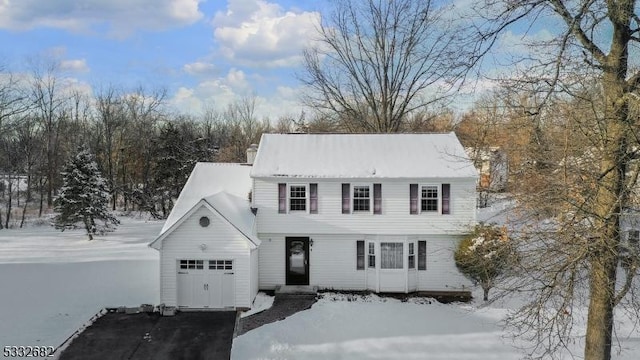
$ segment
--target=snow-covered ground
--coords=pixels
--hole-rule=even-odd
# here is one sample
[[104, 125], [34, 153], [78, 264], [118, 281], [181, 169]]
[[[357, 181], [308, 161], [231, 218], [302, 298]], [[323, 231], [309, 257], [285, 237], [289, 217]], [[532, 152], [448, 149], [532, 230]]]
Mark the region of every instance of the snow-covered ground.
[[14, 345], [35, 346], [58, 346], [97, 312], [106, 306], [137, 306], [144, 303], [158, 304], [159, 298], [158, 253], [146, 246], [159, 232], [163, 222], [137, 220], [129, 218], [121, 218], [122, 223], [115, 232], [88, 241], [86, 235], [80, 230], [60, 232], [49, 226], [36, 226], [24, 229], [0, 230], [0, 346]]
[[[115, 232], [89, 242], [81, 230], [60, 232], [48, 226], [35, 226], [24, 229], [0, 230], [0, 347], [8, 345], [24, 345], [57, 346], [102, 308], [108, 306], [136, 306], [144, 303], [159, 304], [158, 253], [146, 246], [160, 231], [162, 223], [121, 217], [122, 223]], [[232, 351], [232, 359], [425, 359], [516, 359], [523, 356], [522, 351], [511, 345], [499, 323], [518, 301], [502, 301], [483, 307], [481, 301], [468, 304], [441, 304], [431, 301], [402, 301], [374, 296], [363, 297], [327, 294], [310, 309], [296, 314], [284, 320], [255, 329], [235, 339]], [[634, 360], [640, 358], [640, 335], [633, 322], [616, 318], [616, 331], [621, 337], [614, 350], [622, 353], [613, 355], [615, 359]], [[262, 294], [257, 298], [256, 311], [270, 307], [274, 298]], [[580, 328], [573, 353], [581, 355]], [[488, 218], [496, 218], [493, 208], [484, 215]]]

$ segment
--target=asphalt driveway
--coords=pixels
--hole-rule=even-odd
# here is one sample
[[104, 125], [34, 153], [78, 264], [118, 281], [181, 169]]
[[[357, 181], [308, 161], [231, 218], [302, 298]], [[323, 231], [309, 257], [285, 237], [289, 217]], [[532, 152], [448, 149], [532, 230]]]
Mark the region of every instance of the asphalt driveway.
[[156, 313], [149, 314], [143, 313], [133, 314], [107, 313], [86, 329], [60, 355], [60, 360], [101, 359], [177, 359], [229, 359], [233, 338], [236, 316], [234, 311], [212, 311], [210, 312], [181, 312], [172, 317], [163, 317]]

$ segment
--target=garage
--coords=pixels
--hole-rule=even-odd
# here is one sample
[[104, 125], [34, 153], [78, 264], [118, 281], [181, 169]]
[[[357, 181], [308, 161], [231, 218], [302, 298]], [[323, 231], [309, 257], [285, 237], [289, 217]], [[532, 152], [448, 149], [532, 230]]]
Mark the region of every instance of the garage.
[[[160, 303], [168, 307], [176, 307], [182, 310], [246, 309], [251, 307], [258, 290], [258, 255], [260, 240], [256, 237], [254, 227], [255, 215], [246, 196], [242, 197], [223, 191], [195, 200], [192, 190], [197, 194], [201, 184], [190, 177], [160, 235], [149, 246], [159, 251], [160, 281]], [[224, 175], [234, 179], [234, 173], [229, 171], [239, 168], [231, 165], [217, 166], [197, 166], [194, 172], [201, 175], [195, 179], [205, 184], [210, 184], [211, 179]], [[242, 169], [247, 177], [249, 171]]]
[[205, 309], [210, 308], [226, 308], [235, 306], [235, 276], [233, 266], [233, 260], [206, 260], [184, 259], [178, 261], [177, 272], [177, 305], [181, 308]]

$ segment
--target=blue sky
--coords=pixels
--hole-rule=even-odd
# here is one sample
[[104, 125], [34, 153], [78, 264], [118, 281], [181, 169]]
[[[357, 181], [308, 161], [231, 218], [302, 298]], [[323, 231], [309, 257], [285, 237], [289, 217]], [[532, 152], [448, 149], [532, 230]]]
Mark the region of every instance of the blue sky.
[[[150, 90], [159, 86], [168, 89], [168, 105], [182, 112], [198, 114], [205, 108], [224, 109], [227, 104], [244, 96], [256, 95], [259, 115], [274, 118], [285, 115], [297, 115], [301, 109], [299, 103], [300, 85], [294, 74], [300, 71], [300, 59], [303, 48], [309, 45], [322, 10], [329, 2], [316, 0], [34, 0], [0, 1], [0, 42], [5, 45], [0, 50], [0, 64], [14, 71], [27, 72], [27, 59], [40, 56], [59, 61], [61, 72], [87, 91], [112, 84], [129, 90], [141, 85]], [[471, 0], [456, 0], [462, 5]]]

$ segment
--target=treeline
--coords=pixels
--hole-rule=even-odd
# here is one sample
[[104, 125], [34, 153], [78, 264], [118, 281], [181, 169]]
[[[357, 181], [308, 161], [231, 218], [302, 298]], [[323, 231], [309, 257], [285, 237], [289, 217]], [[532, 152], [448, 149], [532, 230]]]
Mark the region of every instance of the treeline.
[[222, 111], [208, 110], [197, 116], [176, 113], [169, 108], [165, 89], [149, 89], [142, 87], [127, 89], [113, 85], [97, 86], [92, 92], [82, 91], [61, 74], [54, 63], [32, 71], [27, 75], [0, 68], [0, 228], [20, 226], [30, 217], [40, 217], [48, 213], [61, 186], [61, 170], [65, 162], [82, 144], [94, 153], [110, 190], [110, 208], [125, 211], [145, 211], [159, 218], [167, 216], [195, 162], [199, 161], [244, 162], [248, 145], [258, 142], [262, 132], [290, 132], [303, 122], [303, 114], [297, 119], [283, 117], [273, 123], [268, 119], [257, 119], [255, 98], [251, 97], [240, 99]]

